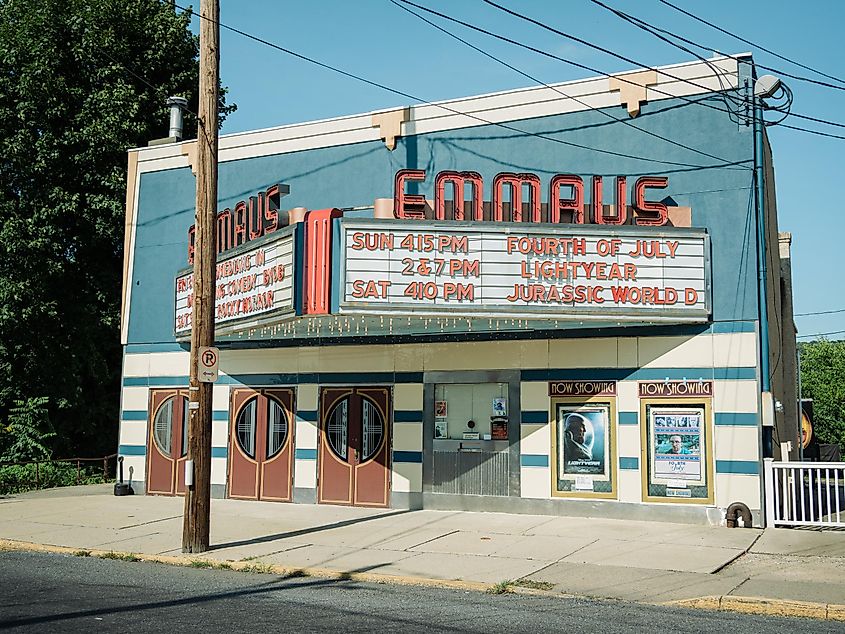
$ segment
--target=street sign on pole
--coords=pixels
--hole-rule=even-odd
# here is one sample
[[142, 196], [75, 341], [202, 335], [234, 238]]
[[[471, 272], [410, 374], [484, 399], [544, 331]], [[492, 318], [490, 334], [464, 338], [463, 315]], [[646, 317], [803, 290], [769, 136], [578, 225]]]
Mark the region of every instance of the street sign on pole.
[[204, 346], [199, 348], [198, 357], [198, 362], [197, 374], [199, 382], [214, 383], [218, 379], [219, 369], [219, 349], [215, 347], [208, 347]]

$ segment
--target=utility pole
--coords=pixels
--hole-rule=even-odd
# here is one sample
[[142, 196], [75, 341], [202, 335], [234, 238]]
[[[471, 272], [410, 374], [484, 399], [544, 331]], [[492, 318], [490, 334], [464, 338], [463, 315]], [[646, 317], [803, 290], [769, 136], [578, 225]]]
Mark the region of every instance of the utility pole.
[[196, 176], [196, 227], [193, 281], [194, 297], [191, 334], [189, 424], [182, 548], [185, 553], [204, 553], [209, 547], [212, 397], [213, 383], [199, 382], [198, 371], [199, 347], [214, 345], [214, 328], [216, 248], [219, 54], [219, 0], [201, 0], [200, 11], [199, 91]]

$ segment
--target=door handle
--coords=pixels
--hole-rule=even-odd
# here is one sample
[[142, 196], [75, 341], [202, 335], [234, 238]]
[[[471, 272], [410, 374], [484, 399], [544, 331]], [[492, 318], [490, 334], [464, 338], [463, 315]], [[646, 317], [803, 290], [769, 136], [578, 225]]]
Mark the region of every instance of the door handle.
[[356, 447], [354, 450], [355, 456], [355, 460], [356, 464], [359, 463], [360, 460], [359, 455], [359, 451]]

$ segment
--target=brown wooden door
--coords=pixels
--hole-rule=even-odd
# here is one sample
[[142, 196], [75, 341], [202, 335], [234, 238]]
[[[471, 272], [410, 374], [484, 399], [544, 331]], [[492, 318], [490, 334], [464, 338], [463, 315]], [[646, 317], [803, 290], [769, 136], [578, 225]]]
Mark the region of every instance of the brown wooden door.
[[263, 389], [258, 391], [246, 388], [233, 390], [230, 412], [231, 416], [228, 486], [229, 497], [234, 498], [276, 501], [290, 501], [292, 497], [293, 439], [294, 424], [293, 415], [293, 391], [289, 389]]
[[321, 397], [321, 423], [319, 453], [318, 502], [323, 503], [375, 507], [387, 507], [389, 500], [390, 467], [389, 463], [390, 449], [390, 388], [324, 388]]
[[165, 495], [184, 494], [185, 490], [184, 477], [184, 463], [186, 459], [187, 447], [188, 390], [169, 389], [165, 390], [152, 390], [150, 396], [150, 417], [147, 453], [147, 476], [146, 489], [148, 493]]

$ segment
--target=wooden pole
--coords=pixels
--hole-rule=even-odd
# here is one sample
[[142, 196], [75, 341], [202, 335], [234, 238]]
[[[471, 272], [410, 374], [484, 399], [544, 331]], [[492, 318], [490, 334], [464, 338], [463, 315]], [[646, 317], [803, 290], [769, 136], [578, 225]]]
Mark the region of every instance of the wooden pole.
[[197, 182], [194, 272], [190, 367], [189, 429], [187, 459], [193, 462], [193, 484], [186, 487], [183, 528], [182, 551], [186, 553], [198, 553], [207, 551], [209, 547], [212, 396], [213, 383], [198, 382], [198, 348], [214, 344], [217, 182], [219, 57], [219, 0], [200, 0], [200, 15], [199, 93], [196, 178]]

